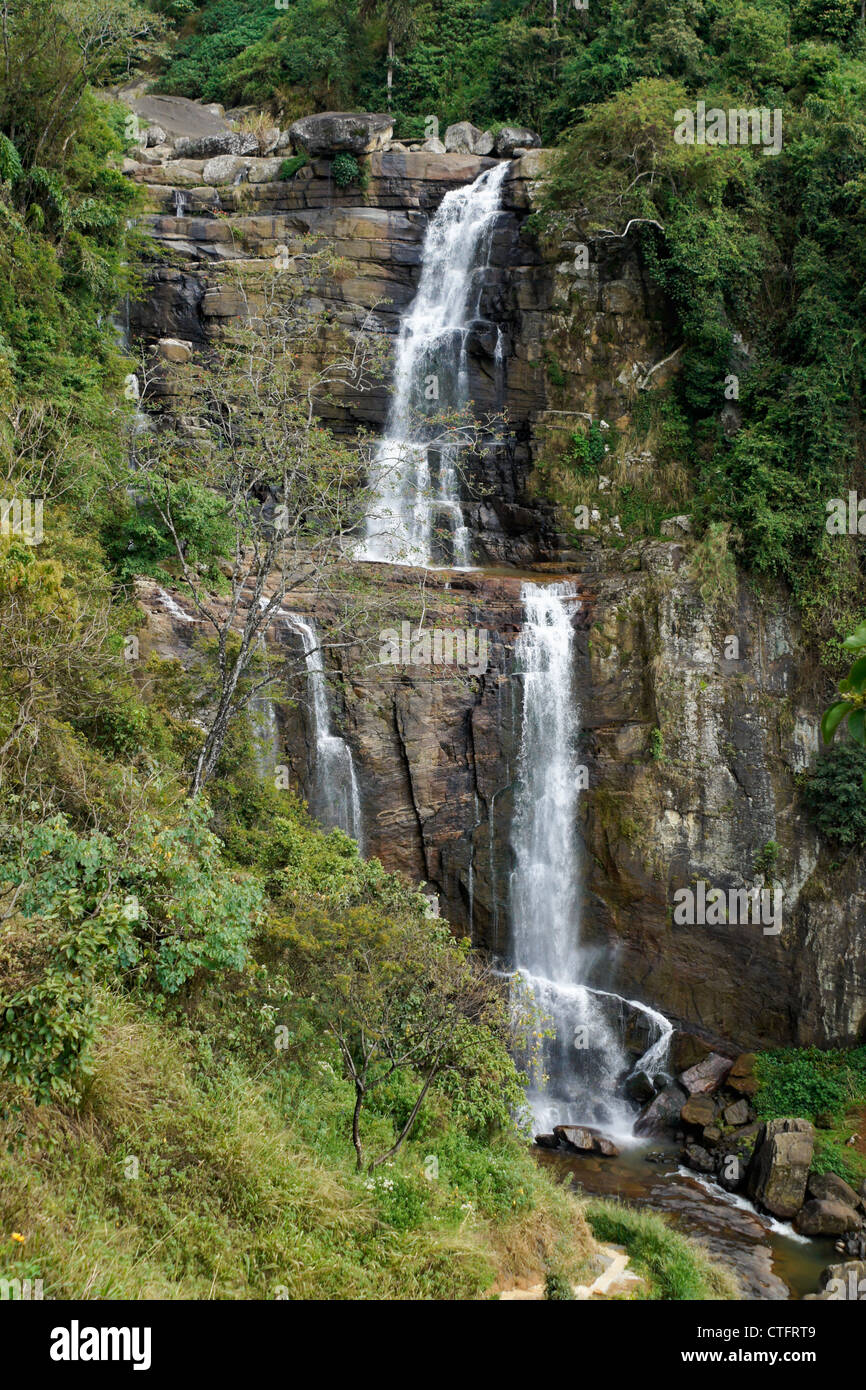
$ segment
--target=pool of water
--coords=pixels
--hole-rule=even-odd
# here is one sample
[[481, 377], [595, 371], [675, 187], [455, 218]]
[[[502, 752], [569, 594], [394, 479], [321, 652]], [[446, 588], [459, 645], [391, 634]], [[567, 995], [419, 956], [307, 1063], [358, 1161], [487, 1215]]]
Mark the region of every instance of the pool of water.
[[[674, 1226], [684, 1234], [702, 1242], [716, 1260], [731, 1270], [738, 1279], [744, 1300], [796, 1300], [817, 1289], [820, 1272], [837, 1257], [831, 1240], [800, 1238], [791, 1227], [762, 1214], [738, 1194], [729, 1194], [703, 1176], [689, 1172], [678, 1163], [678, 1149], [655, 1139], [625, 1147], [618, 1158], [607, 1159], [596, 1155], [568, 1155], [555, 1151], [535, 1150], [537, 1160], [579, 1191], [605, 1197], [618, 1197], [638, 1205], [648, 1206], [668, 1216]], [[664, 1155], [660, 1162], [648, 1162], [648, 1153]]]

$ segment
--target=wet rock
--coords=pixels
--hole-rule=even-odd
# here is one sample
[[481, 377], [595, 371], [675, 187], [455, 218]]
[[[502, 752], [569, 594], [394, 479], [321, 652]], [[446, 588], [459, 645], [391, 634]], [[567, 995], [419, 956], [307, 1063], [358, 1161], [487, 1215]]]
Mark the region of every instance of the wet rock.
[[541, 1148], [554, 1150], [559, 1147], [559, 1142], [557, 1137], [554, 1133], [536, 1134], [534, 1141], [537, 1146]]
[[683, 1161], [687, 1166], [696, 1171], [706, 1174], [714, 1173], [715, 1163], [711, 1154], [703, 1147], [695, 1143], [691, 1143], [686, 1145], [682, 1155]]
[[685, 1124], [700, 1128], [711, 1125], [716, 1115], [716, 1104], [710, 1096], [696, 1095], [689, 1098], [683, 1106], [680, 1113], [680, 1117]]
[[648, 1074], [642, 1070], [629, 1075], [624, 1084], [624, 1090], [627, 1097], [642, 1105], [651, 1100], [656, 1093], [656, 1088]]
[[814, 1149], [814, 1131], [810, 1122], [800, 1118], [783, 1118], [770, 1121], [764, 1125], [748, 1176], [748, 1191], [753, 1200], [779, 1219], [789, 1220], [799, 1211], [805, 1199], [806, 1187]]
[[748, 1102], [744, 1099], [741, 1099], [728, 1105], [724, 1109], [724, 1119], [727, 1126], [738, 1127], [748, 1123], [750, 1114]]
[[686, 1091], [676, 1083], [671, 1083], [642, 1110], [635, 1124], [635, 1133], [641, 1135], [658, 1135], [675, 1128], [679, 1121], [682, 1108], [688, 1097]]
[[806, 1202], [796, 1214], [794, 1221], [795, 1229], [801, 1234], [811, 1236], [829, 1236], [840, 1235], [859, 1229], [860, 1217], [852, 1207], [835, 1200], [813, 1199]]
[[824, 1269], [819, 1279], [819, 1292], [804, 1296], [810, 1300], [847, 1301], [857, 1301], [866, 1300], [866, 1260], [852, 1260], [831, 1265]]
[[597, 1153], [607, 1157], [618, 1157], [620, 1149], [610, 1140], [591, 1127], [563, 1125], [554, 1127], [554, 1136], [563, 1146], [571, 1150], [586, 1153]]
[[743, 1053], [736, 1058], [726, 1078], [726, 1084], [729, 1088], [742, 1095], [752, 1096], [757, 1092], [759, 1083], [756, 1073], [756, 1058], [754, 1053]]
[[722, 1084], [732, 1067], [731, 1060], [717, 1053], [711, 1053], [705, 1059], [690, 1068], [679, 1077], [680, 1083], [690, 1095], [705, 1095], [714, 1092]]
[[809, 1197], [820, 1200], [826, 1200], [840, 1202], [854, 1209], [863, 1208], [866, 1204], [862, 1195], [858, 1194], [851, 1186], [840, 1177], [833, 1173], [822, 1174], [810, 1173], [807, 1184], [807, 1190]]
[[345, 152], [356, 156], [381, 150], [390, 142], [393, 132], [393, 118], [387, 114], [326, 112], [301, 118], [293, 123], [289, 131], [293, 147], [304, 151], [312, 158]]
[[541, 138], [537, 133], [527, 128], [508, 125], [502, 127], [495, 137], [493, 148], [495, 153], [498, 157], [512, 157], [518, 149], [525, 151], [541, 146]]
[[197, 137], [180, 138], [175, 144], [175, 154], [177, 158], [203, 159], [208, 160], [221, 156], [231, 156], [257, 155], [259, 151], [258, 139], [254, 134], [246, 132], [224, 131], [218, 133]]

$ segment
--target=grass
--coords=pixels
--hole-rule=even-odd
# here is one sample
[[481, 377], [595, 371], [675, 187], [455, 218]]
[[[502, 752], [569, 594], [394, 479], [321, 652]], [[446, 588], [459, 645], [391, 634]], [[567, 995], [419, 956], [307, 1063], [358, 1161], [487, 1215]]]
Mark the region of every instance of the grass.
[[[813, 1168], [819, 1172], [834, 1172], [857, 1188], [866, 1176], [866, 1045], [848, 1050], [781, 1049], [759, 1053], [757, 1066], [760, 1087], [754, 1099], [755, 1109], [762, 1120], [794, 1115], [806, 1118], [816, 1124]], [[859, 1136], [854, 1146], [847, 1143], [853, 1134]]]
[[[416, 1142], [373, 1182], [354, 1173], [345, 1122], [346, 1084], [317, 1064], [305, 1078], [297, 1068], [275, 1077], [253, 1070], [221, 1049], [226, 1040], [155, 1018], [127, 999], [107, 996], [88, 1090], [79, 1108], [25, 1107], [5, 1123], [0, 1168], [0, 1277], [42, 1279], [46, 1298], [185, 1299], [478, 1299], [522, 1276], [543, 1278], [554, 1267], [580, 1279], [595, 1247], [578, 1205], [538, 1172], [523, 1144], [504, 1138], [487, 1150], [434, 1115]], [[424, 1173], [431, 1153], [438, 1159], [435, 1181]]]
[[630, 1266], [647, 1281], [650, 1299], [687, 1301], [736, 1299], [739, 1295], [733, 1276], [710, 1259], [698, 1244], [673, 1229], [661, 1215], [615, 1201], [591, 1200], [584, 1207], [585, 1216], [597, 1240], [623, 1245], [630, 1256]]

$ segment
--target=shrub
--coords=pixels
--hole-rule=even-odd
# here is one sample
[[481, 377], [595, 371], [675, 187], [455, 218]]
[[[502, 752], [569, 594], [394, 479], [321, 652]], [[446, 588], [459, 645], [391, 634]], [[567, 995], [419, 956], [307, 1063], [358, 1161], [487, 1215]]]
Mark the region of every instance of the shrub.
[[804, 790], [804, 800], [811, 819], [823, 834], [840, 845], [849, 848], [866, 846], [866, 790], [863, 783], [866, 778], [866, 750], [855, 743], [845, 743], [832, 746], [820, 759]]
[[347, 152], [342, 152], [335, 157], [331, 165], [331, 173], [334, 181], [338, 188], [344, 188], [361, 181], [361, 169], [356, 158]]

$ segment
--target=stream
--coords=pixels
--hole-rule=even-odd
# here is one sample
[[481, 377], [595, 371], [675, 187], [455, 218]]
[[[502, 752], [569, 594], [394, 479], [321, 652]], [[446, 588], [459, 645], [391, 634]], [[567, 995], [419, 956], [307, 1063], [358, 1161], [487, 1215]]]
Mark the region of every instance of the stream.
[[[560, 1180], [589, 1195], [625, 1200], [638, 1206], [647, 1206], [668, 1217], [672, 1224], [684, 1234], [702, 1243], [713, 1257], [737, 1277], [745, 1300], [796, 1300], [817, 1289], [821, 1271], [837, 1257], [831, 1239], [810, 1239], [798, 1236], [790, 1227], [756, 1211], [742, 1196], [727, 1193], [717, 1185], [681, 1167], [678, 1158], [679, 1147], [656, 1138], [625, 1146], [617, 1159], [534, 1149], [538, 1162], [555, 1171]], [[659, 1162], [647, 1161], [648, 1154], [662, 1155]]]

